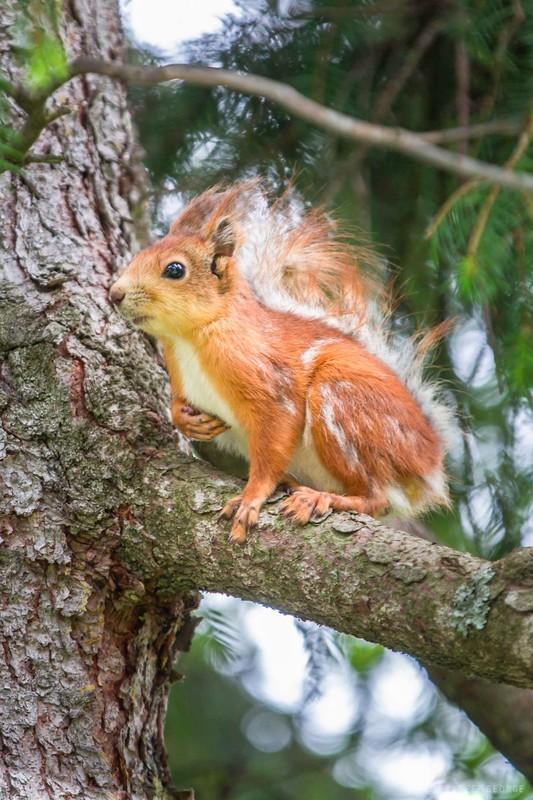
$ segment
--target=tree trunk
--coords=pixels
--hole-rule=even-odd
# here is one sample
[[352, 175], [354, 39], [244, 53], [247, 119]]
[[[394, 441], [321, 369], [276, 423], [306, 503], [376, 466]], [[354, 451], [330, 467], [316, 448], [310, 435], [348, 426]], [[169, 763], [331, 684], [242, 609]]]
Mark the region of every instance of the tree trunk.
[[[142, 177], [122, 87], [106, 78], [82, 75], [66, 85], [56, 102], [67, 102], [72, 112], [46, 128], [34, 151], [64, 158], [59, 165], [35, 164], [0, 186], [0, 355], [1, 594], [0, 637], [5, 658], [0, 663], [0, 798], [167, 798], [175, 795], [169, 784], [161, 737], [172, 664], [178, 651], [186, 649], [194, 626], [188, 613], [197, 603], [196, 587], [212, 588], [259, 600], [405, 650], [435, 663], [526, 686], [533, 685], [528, 643], [532, 617], [531, 554], [521, 551], [494, 565], [383, 529], [377, 522], [339, 517], [295, 535], [278, 517], [274, 505], [262, 516], [261, 533], [241, 549], [228, 544], [213, 515], [225, 492], [235, 492], [235, 482], [180, 456], [171, 445], [166, 374], [147, 338], [126, 326], [108, 303], [107, 288], [137, 245], [134, 220], [143, 222]], [[70, 58], [85, 55], [122, 60], [121, 32], [116, 5], [106, 0], [74, 0], [65, 3], [62, 36]], [[17, 0], [4, 0], [0, 15], [0, 58], [7, 75], [17, 77], [11, 50]], [[507, 756], [513, 759], [513, 736], [533, 739], [510, 715], [506, 732]], [[490, 711], [477, 717], [491, 730]], [[521, 744], [518, 764], [527, 766]]]
[[[106, 295], [113, 276], [136, 245], [133, 220], [142, 212], [140, 171], [123, 89], [115, 82], [79, 77], [63, 91], [72, 113], [48, 128], [39, 139], [36, 152], [63, 156], [61, 165], [33, 165], [9, 182], [9, 173], [3, 175], [1, 190], [0, 380], [1, 557], [0, 562], [1, 612], [0, 711], [0, 798], [132, 798], [165, 797], [163, 785], [168, 783], [162, 740], [170, 671], [178, 649], [186, 646], [191, 627], [188, 613], [196, 604], [196, 594], [184, 593], [164, 602], [120, 565], [115, 555], [121, 520], [115, 511], [142, 491], [137, 463], [169, 438], [166, 377], [144, 337], [128, 331], [109, 306]], [[71, 57], [89, 52], [112, 58], [123, 55], [117, 7], [106, 0], [75, 0], [67, 5], [62, 36]], [[1, 9], [0, 52], [8, 75], [14, 70], [10, 48], [15, 3]], [[126, 363], [120, 340], [127, 335], [134, 349]]]

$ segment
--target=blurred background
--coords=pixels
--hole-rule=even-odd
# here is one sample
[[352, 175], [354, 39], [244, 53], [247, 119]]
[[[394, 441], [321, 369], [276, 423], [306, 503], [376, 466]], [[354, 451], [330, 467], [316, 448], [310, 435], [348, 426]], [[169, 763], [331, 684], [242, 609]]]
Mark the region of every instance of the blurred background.
[[[337, 138], [296, 118], [267, 101], [220, 89], [175, 84], [129, 91], [151, 181], [150, 200], [155, 230], [162, 231], [188, 198], [213, 184], [261, 174], [281, 191], [290, 179], [309, 204], [326, 204], [346, 231], [377, 249], [398, 299], [394, 321], [399, 337], [454, 317], [455, 328], [436, 355], [433, 370], [456, 409], [464, 435], [450, 462], [455, 510], [426, 519], [427, 528], [444, 544], [495, 559], [517, 546], [533, 544], [533, 202], [529, 194], [461, 179], [398, 154]], [[533, 797], [530, 785], [499, 756], [464, 714], [445, 701], [414, 660], [229, 597], [207, 596], [200, 611], [204, 619], [189, 654], [177, 666], [186, 676], [186, 687], [178, 682], [172, 692], [167, 728], [170, 765], [178, 786], [195, 785], [200, 800], [319, 800], [417, 798], [452, 800]], [[530, 145], [533, 87], [533, 0], [184, 0], [122, 0], [124, 20], [131, 46], [130, 58], [138, 63], [186, 62], [238, 69], [282, 81], [325, 105], [366, 120], [432, 134], [434, 142], [491, 163], [532, 171], [533, 151]]]

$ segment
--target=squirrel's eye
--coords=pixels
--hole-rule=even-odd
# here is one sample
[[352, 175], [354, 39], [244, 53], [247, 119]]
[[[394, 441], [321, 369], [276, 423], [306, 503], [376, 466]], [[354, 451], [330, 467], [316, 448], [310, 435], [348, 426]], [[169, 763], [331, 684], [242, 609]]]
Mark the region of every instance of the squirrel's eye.
[[162, 277], [173, 279], [179, 279], [183, 278], [186, 272], [186, 268], [182, 263], [178, 262], [173, 262], [168, 264], [162, 274]]

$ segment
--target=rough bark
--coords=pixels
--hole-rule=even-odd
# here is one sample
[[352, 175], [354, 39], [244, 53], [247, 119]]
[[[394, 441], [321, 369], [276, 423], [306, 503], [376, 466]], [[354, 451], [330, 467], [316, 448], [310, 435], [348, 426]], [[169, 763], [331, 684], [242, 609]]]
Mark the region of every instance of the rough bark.
[[[0, 355], [1, 594], [0, 637], [4, 653], [0, 663], [0, 797], [168, 798], [161, 732], [173, 657], [186, 646], [192, 627], [189, 616], [200, 586], [264, 602], [418, 655], [426, 660], [521, 685], [531, 685], [531, 555], [524, 550], [495, 565], [385, 529], [369, 519], [335, 515], [321, 525], [295, 531], [278, 517], [275, 503], [267, 508], [258, 531], [242, 549], [228, 543], [225, 529], [214, 519], [225, 498], [237, 489], [236, 481], [180, 454], [169, 425], [167, 380], [153, 347], [142, 335], [127, 328], [107, 302], [107, 287], [136, 244], [134, 226], [141, 186], [124, 94], [117, 84], [86, 76], [70, 82], [63, 92], [74, 113], [48, 127], [37, 142], [37, 153], [63, 156], [62, 164], [29, 166], [24, 174], [0, 185]], [[66, 7], [63, 35], [71, 58], [88, 53], [107, 59], [123, 58], [116, 7], [105, 0], [76, 0]], [[14, 20], [10, 1], [1, 10], [0, 57], [10, 71], [9, 26]]]
[[[162, 747], [162, 733], [171, 667], [178, 648], [186, 645], [190, 609], [196, 604], [196, 593], [182, 592], [160, 601], [123, 567], [115, 554], [120, 532], [120, 509], [125, 497], [142, 491], [142, 474], [137, 467], [148, 447], [157, 448], [169, 435], [166, 410], [166, 379], [148, 342], [132, 334], [133, 362], [120, 344], [126, 328], [111, 312], [106, 297], [111, 278], [135, 245], [133, 218], [139, 199], [135, 146], [123, 90], [116, 84], [81, 78], [64, 89], [73, 114], [49, 127], [39, 140], [37, 152], [64, 156], [60, 166], [35, 165], [14, 180], [5, 175], [0, 190], [1, 239], [0, 332], [0, 462], [1, 484], [0, 628], [2, 651], [0, 662], [0, 798], [140, 798], [166, 796], [162, 786], [168, 781]], [[121, 35], [116, 6], [106, 0], [75, 0], [66, 12], [63, 36], [71, 56], [90, 51], [112, 58], [121, 53]], [[1, 10], [1, 56], [8, 70], [12, 69], [9, 51], [14, 11], [9, 2]]]
[[279, 502], [268, 505], [255, 532], [241, 548], [228, 541], [227, 532], [215, 514], [227, 498], [243, 485], [179, 454], [161, 453], [146, 462], [143, 499], [128, 506], [128, 519], [123, 521], [120, 551], [123, 563], [144, 581], [172, 594], [183, 589], [197, 587], [259, 601], [300, 617], [407, 652], [425, 661], [473, 675], [529, 688], [533, 686], [533, 666], [530, 658], [533, 629], [533, 549], [520, 548], [498, 562], [491, 562], [388, 528], [369, 517], [348, 513], [332, 515], [322, 523], [295, 529], [277, 513]]

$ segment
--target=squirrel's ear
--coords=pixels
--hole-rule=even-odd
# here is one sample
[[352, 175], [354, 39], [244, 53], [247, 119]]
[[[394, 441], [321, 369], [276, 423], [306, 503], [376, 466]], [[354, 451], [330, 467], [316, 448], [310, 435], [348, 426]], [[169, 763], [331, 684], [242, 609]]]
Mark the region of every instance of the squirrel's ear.
[[209, 238], [212, 242], [214, 246], [214, 256], [232, 256], [234, 252], [237, 243], [234, 228], [231, 220], [227, 217], [223, 217], [218, 220], [214, 229]]

